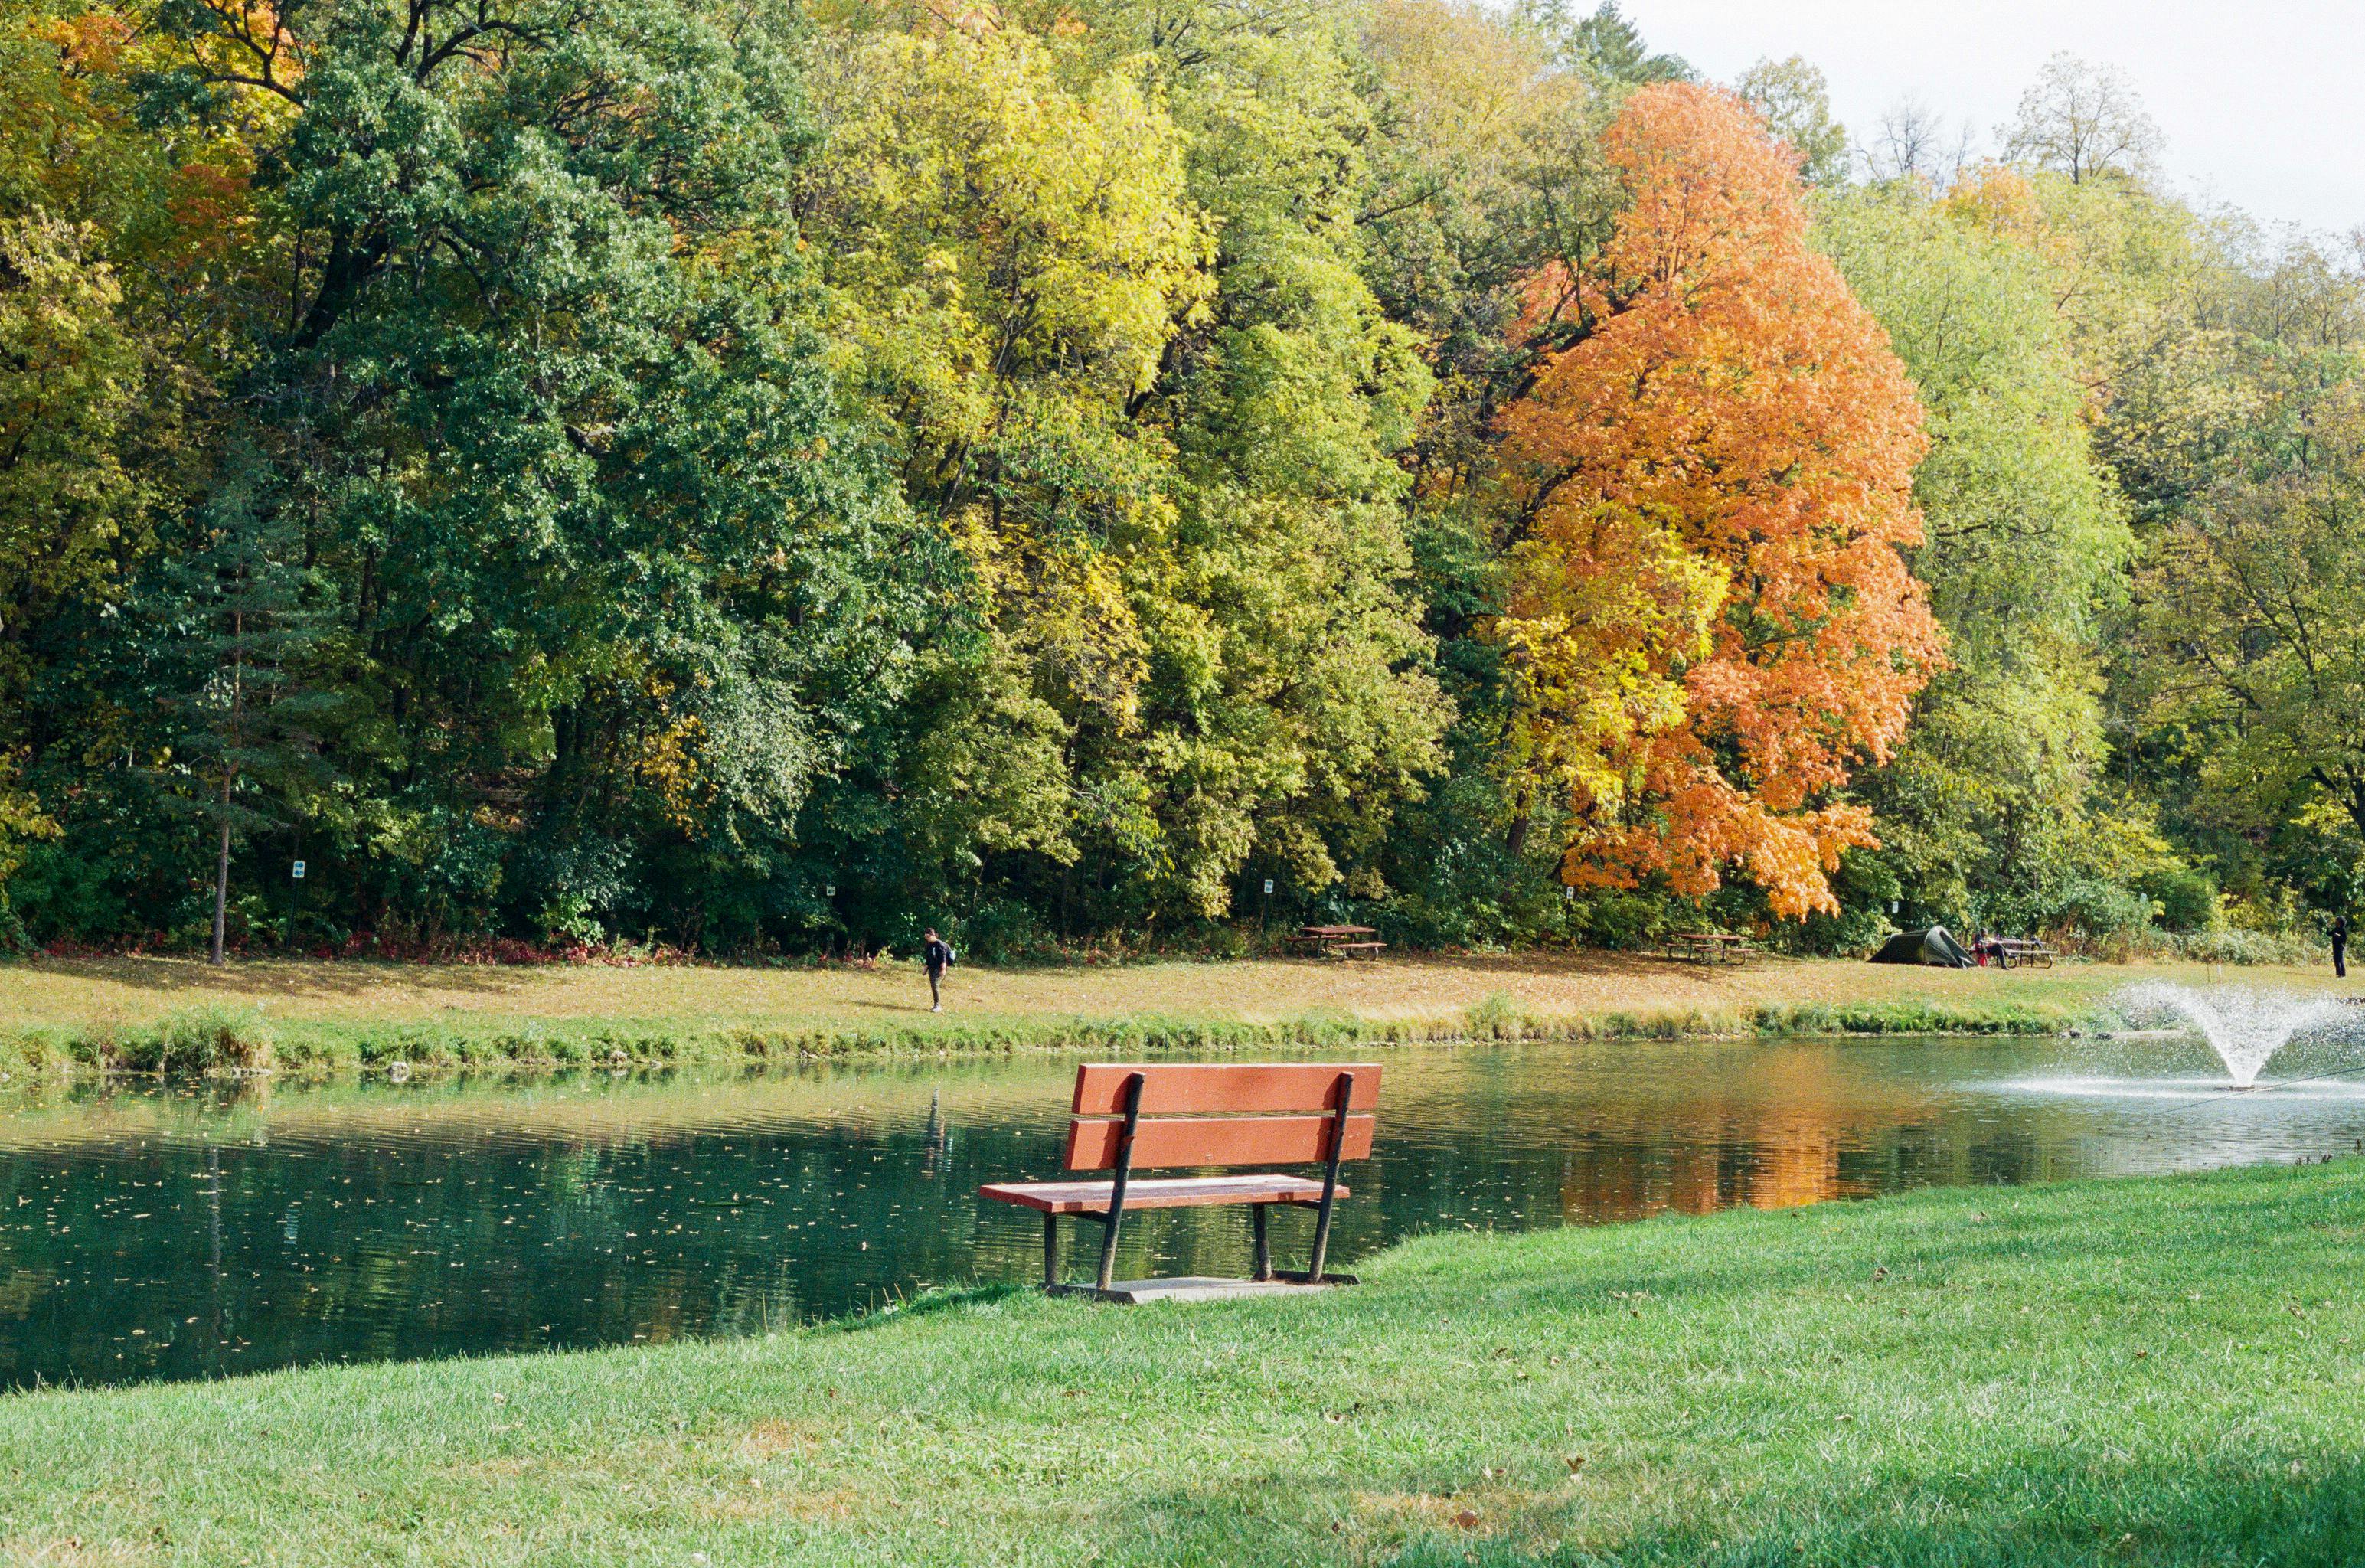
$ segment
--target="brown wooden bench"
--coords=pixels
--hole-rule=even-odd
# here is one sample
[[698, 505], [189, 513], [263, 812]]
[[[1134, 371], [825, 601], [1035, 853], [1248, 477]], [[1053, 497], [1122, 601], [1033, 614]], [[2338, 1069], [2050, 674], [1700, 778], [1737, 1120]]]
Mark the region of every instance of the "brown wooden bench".
[[1384, 949], [1385, 943], [1374, 940], [1353, 942], [1339, 944], [1337, 950], [1344, 955], [1363, 954], [1374, 961]]
[[[1044, 1286], [1048, 1293], [1127, 1303], [1156, 1299], [1188, 1300], [1352, 1283], [1353, 1278], [1324, 1272], [1333, 1204], [1350, 1192], [1339, 1182], [1339, 1163], [1371, 1154], [1382, 1070], [1378, 1064], [1084, 1064], [1077, 1071], [1065, 1163], [1069, 1170], [1112, 1170], [1111, 1179], [995, 1183], [980, 1187], [981, 1197], [1037, 1209], [1043, 1215]], [[1117, 1282], [1111, 1279], [1122, 1219], [1130, 1210], [1248, 1204], [1253, 1217], [1255, 1273], [1247, 1281], [1199, 1277]], [[1062, 1214], [1097, 1220], [1104, 1226], [1095, 1284], [1071, 1285], [1059, 1282], [1057, 1219]], [[1276, 1204], [1317, 1210], [1309, 1268], [1302, 1273], [1272, 1270], [1267, 1213]], [[1271, 1171], [1134, 1181], [1136, 1168], [1194, 1168], [1320, 1163], [1320, 1179]]]

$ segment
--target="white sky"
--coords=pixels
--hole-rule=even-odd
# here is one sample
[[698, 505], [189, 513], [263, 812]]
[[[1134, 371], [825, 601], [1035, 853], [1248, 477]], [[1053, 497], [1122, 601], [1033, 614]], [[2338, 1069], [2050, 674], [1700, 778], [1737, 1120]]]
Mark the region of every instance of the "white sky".
[[2365, 0], [2252, 0], [2245, 5], [2194, 0], [1625, 0], [1621, 8], [1653, 50], [1676, 52], [1710, 78], [1727, 82], [1760, 57], [1802, 54], [1830, 78], [1834, 112], [1861, 145], [1876, 135], [1882, 112], [1913, 93], [1952, 128], [1968, 118], [1981, 151], [1995, 151], [1994, 128], [2011, 118], [2020, 95], [2057, 50], [2124, 70], [2164, 131], [2166, 172], [2195, 199], [2240, 207], [2270, 225], [2294, 223], [2340, 234], [2365, 225]]

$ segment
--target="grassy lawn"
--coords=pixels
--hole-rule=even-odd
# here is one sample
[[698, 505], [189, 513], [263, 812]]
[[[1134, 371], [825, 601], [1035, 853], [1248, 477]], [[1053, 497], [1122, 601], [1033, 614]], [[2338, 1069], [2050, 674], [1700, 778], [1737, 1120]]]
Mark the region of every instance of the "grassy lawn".
[[[217, 970], [194, 960], [144, 958], [22, 964], [0, 968], [0, 1061], [12, 1053], [35, 1069], [72, 1062], [153, 1067], [164, 1035], [216, 1016], [234, 1016], [274, 1038], [279, 1065], [339, 1067], [398, 1058], [424, 1066], [484, 1061], [651, 1060], [793, 1055], [879, 1046], [942, 1048], [1024, 1046], [1238, 1047], [1433, 1038], [2052, 1030], [2082, 1021], [2130, 980], [2214, 979], [2208, 966], [2065, 964], [2054, 969], [1962, 971], [1785, 959], [1716, 968], [1630, 955], [1536, 955], [1404, 958], [1377, 964], [1275, 960], [955, 970], [944, 1015], [930, 1015], [916, 964], [801, 969], [420, 966], [261, 960]], [[2321, 991], [2336, 983], [2315, 970], [2258, 968], [2226, 972], [2248, 983]], [[182, 1066], [232, 1065], [201, 1055]]]
[[[2208, 966], [2065, 964], [2053, 969], [1960, 971], [1871, 965], [1858, 961], [1769, 959], [1747, 966], [1712, 966], [1609, 954], [1393, 958], [1375, 964], [1282, 959], [954, 970], [947, 982], [949, 1018], [1176, 1016], [1273, 1021], [1328, 1011], [1381, 1020], [1421, 1019], [1465, 1011], [1498, 995], [1540, 1018], [1657, 1010], [1714, 1010], [1762, 1003], [1834, 1004], [1922, 1001], [2080, 1007], [2133, 979], [2208, 979]], [[217, 970], [196, 959], [129, 958], [15, 965], [0, 970], [0, 1024], [139, 1022], [195, 1003], [262, 1003], [286, 1018], [350, 1022], [459, 1014], [494, 1017], [675, 1019], [719, 1025], [793, 1020], [848, 1024], [928, 1017], [925, 980], [910, 960], [867, 968], [608, 967], [503, 967], [260, 960]], [[2314, 988], [2332, 985], [2328, 963], [2323, 972], [2265, 969], [2228, 971], [2237, 978]]]
[[2365, 1315], [2356, 1260], [2365, 1238], [2365, 1167], [2348, 1165], [2034, 1189], [1939, 1192], [1877, 1202], [1512, 1237], [1427, 1238], [1370, 1262], [1364, 1287], [1319, 1298], [1119, 1310], [1017, 1294], [941, 1297], [866, 1323], [742, 1341], [545, 1357], [309, 1371], [219, 1383], [0, 1399], [0, 1557], [48, 1563], [883, 1564], [1707, 1562], [1730, 1564], [2353, 1563], [2365, 1559]]

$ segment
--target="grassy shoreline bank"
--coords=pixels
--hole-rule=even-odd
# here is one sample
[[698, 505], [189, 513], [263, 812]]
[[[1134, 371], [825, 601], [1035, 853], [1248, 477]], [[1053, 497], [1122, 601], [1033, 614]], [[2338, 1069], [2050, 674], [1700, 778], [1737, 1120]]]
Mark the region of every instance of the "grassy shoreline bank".
[[935, 1296], [880, 1317], [750, 1339], [478, 1361], [316, 1369], [217, 1383], [0, 1398], [0, 1560], [50, 1562], [784, 1563], [2341, 1563], [2365, 1533], [2365, 1313], [2352, 1262], [2365, 1223], [2365, 1166], [2349, 1163], [2012, 1190], [1983, 1189], [1517, 1236], [1423, 1238], [1358, 1265], [1366, 1285], [1317, 1298], [1125, 1311], [990, 1289]]
[[[2210, 979], [2206, 965], [2079, 965], [2009, 974], [1884, 968], [1842, 961], [1777, 960], [1717, 969], [1619, 955], [1552, 955], [1406, 958], [1375, 965], [1281, 960], [955, 971], [944, 1015], [926, 1012], [925, 982], [911, 964], [807, 970], [705, 967], [647, 969], [481, 968], [270, 961], [216, 970], [188, 960], [124, 959], [0, 967], [0, 1071], [39, 1076], [105, 1070], [352, 1072], [403, 1061], [412, 1069], [756, 1061], [885, 1052], [922, 1053], [1045, 1049], [1217, 1051], [1366, 1046], [1447, 1039], [1665, 1039], [1783, 1035], [2045, 1034], [2088, 1023], [2131, 980]], [[2242, 971], [2258, 982], [2324, 991], [2329, 979], [2294, 969]]]
[[1922, 1002], [1867, 1002], [1853, 1004], [1774, 1004], [1724, 1011], [1641, 1012], [1545, 1018], [1486, 1003], [1442, 1017], [1379, 1019], [1318, 1015], [1268, 1022], [1221, 1018], [999, 1019], [936, 1025], [683, 1026], [660, 1021], [340, 1024], [315, 1020], [278, 1026], [260, 1011], [216, 1006], [189, 1010], [145, 1025], [32, 1028], [0, 1037], [0, 1068], [39, 1076], [84, 1072], [195, 1073], [275, 1070], [319, 1075], [391, 1069], [430, 1072], [490, 1066], [532, 1067], [699, 1065], [796, 1060], [885, 1053], [920, 1054], [1084, 1049], [1119, 1054], [1317, 1049], [1480, 1039], [1540, 1042], [1921, 1035], [2024, 1036], [2057, 1033], [2085, 1016], [2061, 1008], [2013, 1004], [1974, 1006]]

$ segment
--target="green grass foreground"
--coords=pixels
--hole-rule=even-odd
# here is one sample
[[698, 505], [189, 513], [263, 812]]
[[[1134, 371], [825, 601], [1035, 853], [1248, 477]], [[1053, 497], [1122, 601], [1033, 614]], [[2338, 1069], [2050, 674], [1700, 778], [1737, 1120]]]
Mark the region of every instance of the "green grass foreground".
[[0, 1400], [0, 1556], [40, 1563], [869, 1564], [1716, 1563], [1721, 1564], [2325, 1564], [2365, 1562], [2365, 1164], [2021, 1189], [1948, 1190], [1877, 1202], [1519, 1236], [1425, 1238], [1363, 1264], [1364, 1286], [1319, 1297], [1123, 1310], [1007, 1293], [942, 1296], [856, 1324], [733, 1342], [455, 1362], [314, 1370], [210, 1384], [38, 1394]]

